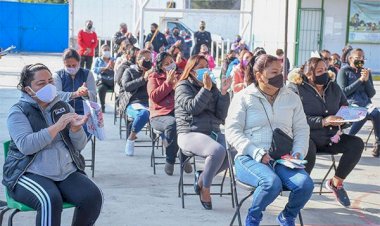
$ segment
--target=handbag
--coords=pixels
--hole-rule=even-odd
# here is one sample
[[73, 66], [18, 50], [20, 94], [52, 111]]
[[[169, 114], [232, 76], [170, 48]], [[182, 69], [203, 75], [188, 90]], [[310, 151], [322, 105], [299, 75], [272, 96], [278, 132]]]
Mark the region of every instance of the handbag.
[[266, 115], [270, 126], [273, 133], [271, 145], [271, 147], [267, 154], [271, 155], [269, 156], [275, 160], [281, 159], [281, 157], [287, 154], [290, 154], [292, 150], [293, 146], [293, 139], [280, 129], [278, 128], [273, 129], [269, 117], [265, 108], [264, 105], [261, 100], [259, 100], [264, 109]]
[[100, 76], [101, 78], [100, 79], [102, 84], [104, 84], [109, 87], [112, 88], [114, 87], [114, 71], [112, 70], [107, 69], [101, 73]]

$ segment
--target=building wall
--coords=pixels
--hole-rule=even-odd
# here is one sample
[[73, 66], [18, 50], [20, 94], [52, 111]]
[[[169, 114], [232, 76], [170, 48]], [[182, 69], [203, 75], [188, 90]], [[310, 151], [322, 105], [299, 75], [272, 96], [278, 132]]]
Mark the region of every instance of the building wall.
[[[347, 20], [348, 16], [348, 8], [349, 0], [337, 0], [331, 1], [325, 0], [325, 4], [324, 8], [325, 12], [324, 25], [323, 48], [329, 50], [334, 53], [335, 52], [341, 55], [341, 51], [345, 45], [346, 41]], [[365, 55], [367, 59], [366, 63], [366, 67], [370, 68], [375, 72], [380, 72], [380, 44], [362, 44], [352, 43], [353, 48], [361, 48], [365, 51]], [[379, 11], [380, 14], [380, 8]]]
[[[74, 35], [76, 36], [79, 30], [83, 27], [86, 20], [89, 19], [93, 20], [95, 29], [98, 35], [102, 37], [112, 37], [113, 35], [118, 29], [121, 22], [127, 23], [129, 30], [135, 33], [135, 21], [133, 17], [135, 2], [140, 2], [137, 0], [73, 0], [74, 12], [73, 19]], [[190, 28], [194, 30], [198, 30], [200, 20], [206, 21], [206, 26], [209, 31], [216, 34], [219, 34], [223, 37], [232, 39], [239, 31], [239, 15], [212, 14], [198, 13], [192, 13], [184, 15], [183, 13], [167, 13], [166, 17], [183, 17], [182, 21]], [[154, 22], [159, 23], [159, 19], [164, 15], [164, 12], [145, 12], [144, 27], [145, 33], [149, 33], [150, 29], [150, 24]], [[161, 0], [150, 0], [146, 8], [165, 8], [167, 1]], [[177, 8], [184, 8], [184, 0], [175, 0]]]

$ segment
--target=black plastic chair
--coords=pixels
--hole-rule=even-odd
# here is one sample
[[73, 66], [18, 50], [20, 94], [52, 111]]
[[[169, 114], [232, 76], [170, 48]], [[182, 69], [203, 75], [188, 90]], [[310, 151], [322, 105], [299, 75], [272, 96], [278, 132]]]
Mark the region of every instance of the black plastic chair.
[[[228, 144], [227, 153], [229, 164], [229, 168], [231, 179], [231, 185], [233, 193], [233, 199], [235, 203], [236, 209], [235, 207], [235, 212], [230, 223], [230, 226], [234, 224], [237, 216], [238, 220], [239, 226], [243, 226], [241, 219], [240, 209], [243, 204], [247, 199], [253, 195], [256, 189], [256, 187], [247, 184], [240, 181], [235, 177], [234, 168], [234, 160], [231, 153], [232, 147]], [[239, 201], [237, 193], [237, 186], [249, 192], [244, 198]], [[298, 217], [299, 217], [300, 225], [303, 226], [303, 221], [301, 212], [300, 210]], [[284, 189], [283, 191], [289, 191], [285, 189]]]
[[336, 164], [335, 155], [337, 155], [338, 154], [334, 154], [326, 152], [317, 152], [316, 155], [319, 156], [330, 156], [331, 158], [331, 165], [330, 165], [328, 170], [321, 181], [319, 182], [314, 181], [314, 184], [319, 186], [320, 187], [319, 192], [312, 192], [314, 193], [318, 193], [320, 196], [323, 193], [333, 193], [330, 191], [322, 191], [323, 187], [324, 184], [331, 171], [334, 169], [335, 172], [336, 170]]
[[[193, 159], [193, 171], [195, 175], [196, 169], [196, 163], [195, 158], [196, 156], [189, 153], [184, 153], [180, 148], [178, 153], [180, 161], [180, 176], [178, 186], [178, 197], [180, 197], [182, 202], [182, 208], [185, 208], [184, 197], [188, 195], [198, 195], [194, 192], [185, 192], [184, 189], [185, 186], [190, 186], [188, 187], [194, 188], [194, 176], [193, 178], [192, 183], [184, 183], [184, 167], [186, 163]], [[221, 183], [214, 183], [210, 186], [216, 186], [220, 187], [220, 192], [214, 193], [210, 193], [210, 195], [218, 195], [222, 197], [224, 195], [231, 195], [232, 206], [234, 209], [234, 201], [232, 187], [230, 192], [223, 192], [223, 188], [225, 179], [227, 175], [227, 171], [229, 172], [230, 176], [230, 181], [231, 179], [231, 172], [227, 168], [224, 173]], [[181, 158], [185, 157], [185, 159]]]
[[[166, 159], [165, 155], [164, 154], [164, 147], [163, 142], [161, 138], [162, 134], [162, 132], [154, 129], [151, 126], [150, 131], [150, 133], [152, 142], [151, 147], [152, 147], [151, 152], [151, 167], [153, 167], [153, 172], [155, 176], [156, 172], [156, 165], [165, 165], [166, 161], [162, 162], [163, 161], [157, 162], [155, 161], [158, 159]], [[160, 148], [161, 148], [161, 155], [159, 156], [156, 155], [156, 151]]]
[[90, 139], [91, 143], [91, 158], [89, 159], [85, 159], [85, 167], [90, 167], [90, 168], [92, 172], [92, 178], [94, 177], [95, 163], [95, 158], [96, 142], [96, 137], [92, 135], [89, 139]]

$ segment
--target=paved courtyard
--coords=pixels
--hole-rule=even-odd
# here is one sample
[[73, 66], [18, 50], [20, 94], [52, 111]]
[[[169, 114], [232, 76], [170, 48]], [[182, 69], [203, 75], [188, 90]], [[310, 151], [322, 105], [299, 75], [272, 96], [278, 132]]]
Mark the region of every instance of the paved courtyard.
[[[234, 211], [231, 205], [231, 196], [213, 196], [213, 211], [205, 211], [196, 196], [185, 196], [185, 209], [181, 209], [181, 200], [178, 196], [177, 187], [179, 176], [179, 168], [176, 164], [174, 176], [167, 176], [163, 170], [163, 165], [157, 166], [157, 174], [153, 176], [153, 171], [150, 165], [150, 147], [136, 148], [134, 157], [128, 157], [124, 154], [125, 134], [123, 134], [123, 139], [119, 139], [118, 123], [113, 125], [113, 101], [108, 94], [105, 119], [107, 139], [96, 143], [96, 164], [94, 181], [100, 186], [104, 193], [104, 205], [96, 225], [103, 226], [221, 226], [228, 225]], [[337, 203], [332, 194], [313, 195], [302, 212], [305, 225], [344, 225], [348, 226], [357, 225], [380, 225], [380, 159], [371, 157], [371, 146], [364, 153], [358, 165], [347, 179], [345, 185], [352, 202], [352, 208], [344, 208]], [[10, 107], [18, 100], [19, 92], [16, 88], [19, 73], [25, 64], [40, 62], [45, 64], [53, 71], [60, 69], [63, 64], [60, 56], [52, 55], [10, 55], [0, 59], [0, 141], [9, 139], [6, 123], [7, 113]], [[276, 225], [275, 219], [286, 203], [288, 193], [284, 193], [282, 197], [277, 198], [268, 208], [264, 214], [263, 225]], [[329, 156], [322, 156], [317, 159], [316, 169], [312, 172], [312, 178], [317, 181], [322, 178], [330, 162]], [[34, 224], [35, 212], [16, 214], [14, 226], [29, 226]], [[69, 209], [63, 211], [62, 225], [70, 225], [73, 211]], [[371, 126], [368, 122], [359, 135], [364, 139], [368, 137]], [[374, 82], [378, 93], [375, 97], [375, 104], [380, 107], [380, 83]], [[242, 208], [242, 218], [244, 219], [252, 199], [249, 199]], [[90, 157], [90, 143], [83, 152], [86, 158]], [[193, 183], [193, 174], [185, 176], [185, 181]], [[3, 186], [0, 186], [0, 199], [4, 200]], [[140, 134], [139, 139], [150, 139], [144, 134]], [[241, 198], [246, 192], [240, 189], [239, 193]], [[228, 180], [225, 184], [225, 190], [229, 189]], [[220, 181], [223, 176], [218, 176], [215, 181]], [[374, 137], [372, 136], [369, 143], [373, 143]], [[0, 165], [4, 159], [0, 156]], [[187, 187], [188, 191], [192, 191], [192, 187]], [[202, 167], [200, 160], [198, 167]]]

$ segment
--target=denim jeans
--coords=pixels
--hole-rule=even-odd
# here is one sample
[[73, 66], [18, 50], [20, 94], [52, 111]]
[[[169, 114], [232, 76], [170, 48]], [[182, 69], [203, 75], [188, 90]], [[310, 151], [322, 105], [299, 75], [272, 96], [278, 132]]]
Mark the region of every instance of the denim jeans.
[[235, 161], [236, 177], [242, 182], [250, 185], [256, 187], [256, 189], [253, 195], [253, 202], [248, 212], [248, 216], [258, 220], [262, 220], [262, 213], [268, 205], [272, 203], [284, 188], [291, 191], [288, 202], [282, 212], [285, 218], [296, 218], [299, 212], [304, 206], [310, 198], [314, 187], [313, 181], [304, 169], [291, 169], [276, 163], [274, 171], [271, 166], [260, 163], [251, 158], [250, 156], [245, 155], [243, 156], [238, 156]]
[[178, 150], [177, 137], [176, 124], [175, 117], [172, 115], [165, 115], [163, 116], [158, 116], [154, 117], [150, 120], [152, 128], [156, 129], [155, 130], [163, 132], [164, 137], [169, 145], [165, 148], [166, 150], [166, 161], [171, 164], [174, 164]]
[[[140, 132], [145, 125], [149, 120], [149, 116], [150, 114], [148, 110], [144, 109], [135, 110], [131, 105], [128, 105], [127, 109], [126, 109], [128, 117], [134, 118], [133, 119], [132, 125], [131, 127], [131, 131], [136, 133]], [[141, 105], [143, 105], [146, 107], [148, 107], [144, 104]]]
[[349, 132], [349, 135], [356, 135], [360, 130], [367, 120], [371, 120], [374, 128], [374, 132], [377, 144], [380, 145], [380, 113], [378, 109], [376, 108], [369, 114], [367, 114], [367, 117], [361, 121], [353, 123]]

